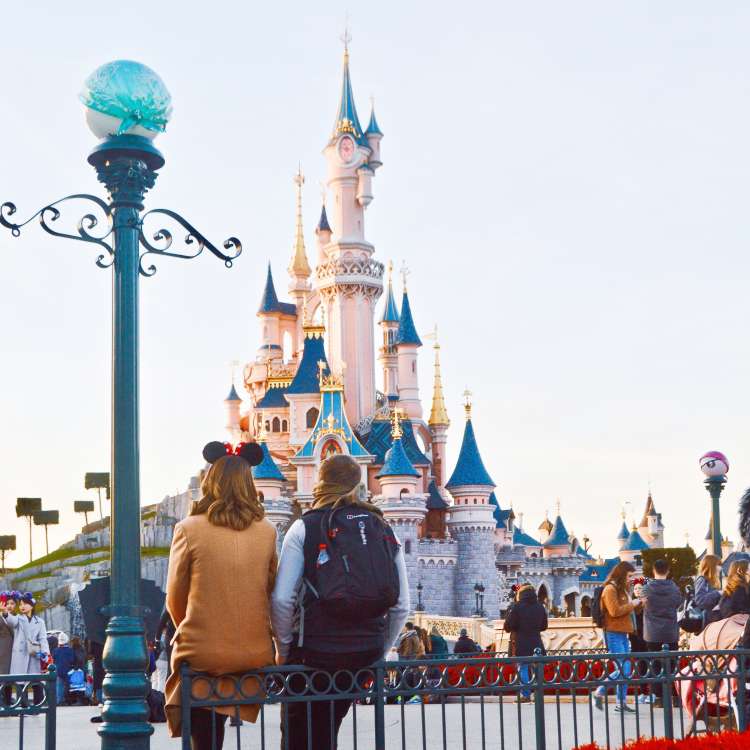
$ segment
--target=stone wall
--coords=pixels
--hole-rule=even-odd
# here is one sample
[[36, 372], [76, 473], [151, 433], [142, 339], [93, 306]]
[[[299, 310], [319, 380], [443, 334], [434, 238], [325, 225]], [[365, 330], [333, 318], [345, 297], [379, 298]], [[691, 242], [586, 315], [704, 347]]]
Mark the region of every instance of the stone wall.
[[[457, 555], [457, 543], [451, 539], [420, 539], [417, 545], [417, 552], [418, 564], [416, 572], [417, 582], [421, 582], [423, 587], [422, 596], [423, 609], [427, 613], [450, 615], [454, 614], [455, 606], [455, 591], [454, 591]], [[417, 598], [412, 603], [412, 610], [417, 607]]]

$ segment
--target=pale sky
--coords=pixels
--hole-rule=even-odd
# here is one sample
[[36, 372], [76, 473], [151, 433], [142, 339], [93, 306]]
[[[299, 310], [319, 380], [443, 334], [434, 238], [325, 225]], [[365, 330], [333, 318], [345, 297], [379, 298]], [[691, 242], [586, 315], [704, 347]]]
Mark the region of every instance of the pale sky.
[[[340, 82], [342, 26], [350, 12], [352, 77], [360, 118], [366, 120], [372, 94], [385, 138], [366, 230], [380, 260], [409, 263], [411, 307], [420, 333], [440, 325], [446, 402], [453, 422], [447, 455], [452, 469], [462, 431], [461, 391], [474, 391], [474, 421], [480, 448], [504, 507], [511, 501], [531, 534], [559, 497], [567, 528], [594, 540], [594, 553], [612, 554], [624, 501], [640, 517], [650, 481], [669, 544], [702, 547], [710, 505], [696, 461], [705, 450], [723, 450], [731, 461], [721, 529], [736, 540], [736, 501], [750, 481], [747, 319], [749, 149], [748, 52], [750, 9], [746, 3], [673, 1], [489, 3], [250, 3], [133, 2], [117, 7], [100, 3], [16, 3], [3, 8], [0, 200], [16, 201], [21, 218], [68, 192], [103, 193], [85, 159], [93, 143], [76, 96], [89, 72], [111, 59], [134, 58], [158, 70], [173, 95], [174, 117], [158, 144], [168, 160], [146, 205], [176, 209], [217, 243], [232, 233], [242, 239], [245, 251], [231, 271], [209, 255], [192, 261], [164, 259], [141, 287], [141, 455], [143, 504], [185, 487], [207, 440], [221, 438], [231, 361], [252, 359], [259, 340], [255, 315], [269, 258], [282, 293], [294, 230], [293, 175], [300, 161], [307, 176], [304, 209], [309, 252], [320, 204], [318, 182], [326, 175], [321, 153], [334, 118]], [[13, 510], [16, 496], [42, 496], [45, 508], [60, 508], [63, 524], [50, 532], [51, 547], [69, 539], [78, 527], [71, 501], [84, 498], [83, 474], [109, 468], [110, 272], [95, 268], [95, 247], [51, 238], [34, 224], [18, 240], [0, 232], [1, 425], [0, 533], [18, 533], [19, 549], [9, 564], [27, 561], [26, 535]], [[432, 349], [424, 347], [420, 360], [422, 394], [429, 406]]]

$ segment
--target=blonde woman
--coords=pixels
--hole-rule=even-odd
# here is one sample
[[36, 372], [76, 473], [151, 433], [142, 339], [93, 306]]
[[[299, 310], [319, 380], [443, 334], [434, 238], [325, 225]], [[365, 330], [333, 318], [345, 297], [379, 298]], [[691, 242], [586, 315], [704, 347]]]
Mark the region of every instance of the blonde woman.
[[718, 607], [721, 597], [720, 569], [721, 565], [720, 559], [716, 555], [707, 554], [701, 561], [698, 574], [695, 580], [694, 589], [694, 604], [703, 614], [704, 626], [721, 618]]
[[[209, 443], [204, 450], [203, 456], [211, 465], [202, 482], [202, 497], [194, 506], [189, 517], [176, 525], [170, 553], [167, 586], [167, 608], [176, 628], [171, 659], [172, 671], [166, 685], [166, 713], [171, 736], [181, 736], [180, 709], [180, 663], [187, 661], [192, 669], [216, 676], [250, 671], [274, 663], [270, 621], [270, 596], [273, 588], [277, 561], [275, 528], [264, 517], [264, 510], [255, 488], [251, 468], [263, 459], [262, 448], [253, 443], [242, 446], [238, 455], [228, 455], [222, 443]], [[222, 749], [226, 715], [234, 715], [235, 706], [216, 708], [215, 727], [208, 709], [191, 709], [191, 746], [193, 750]], [[243, 705], [238, 709], [241, 719], [256, 721], [259, 705]], [[217, 690], [232, 695], [231, 686], [219, 685]]]
[[750, 588], [748, 584], [748, 571], [749, 565], [748, 561], [742, 560], [731, 564], [719, 606], [721, 617], [723, 619], [735, 614], [750, 614]]

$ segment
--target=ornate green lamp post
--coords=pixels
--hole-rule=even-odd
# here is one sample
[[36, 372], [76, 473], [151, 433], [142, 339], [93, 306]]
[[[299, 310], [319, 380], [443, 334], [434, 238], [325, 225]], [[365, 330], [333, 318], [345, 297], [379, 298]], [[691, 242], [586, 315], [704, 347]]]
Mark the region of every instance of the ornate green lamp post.
[[720, 495], [726, 484], [726, 475], [729, 469], [728, 460], [723, 453], [716, 451], [710, 451], [702, 456], [699, 461], [700, 468], [706, 477], [704, 484], [712, 499], [711, 534], [712, 538], [713, 552], [719, 559], [723, 559], [722, 548], [722, 537], [720, 527]]
[[[168, 209], [153, 209], [143, 214], [144, 195], [152, 187], [165, 160], [153, 144], [153, 138], [164, 129], [171, 113], [171, 97], [158, 75], [148, 67], [132, 61], [115, 61], [98, 68], [87, 80], [81, 96], [90, 129], [101, 141], [87, 157], [110, 196], [108, 202], [88, 193], [69, 196], [46, 206], [22, 224], [11, 220], [17, 209], [11, 202], [0, 205], [0, 223], [18, 237], [22, 227], [37, 217], [43, 229], [53, 235], [95, 244], [104, 251], [96, 260], [98, 267], [113, 267], [112, 457], [111, 570], [111, 598], [103, 662], [105, 669], [103, 722], [99, 728], [103, 750], [146, 750], [152, 730], [146, 719], [147, 655], [139, 588], [141, 572], [138, 401], [138, 275], [152, 276], [157, 269], [143, 262], [146, 256], [194, 258], [207, 249], [229, 268], [241, 251], [240, 241], [231, 236], [220, 251], [182, 217]], [[57, 230], [61, 204], [71, 200], [88, 202], [92, 209], [82, 217], [73, 233]], [[163, 216], [186, 232], [182, 247], [173, 248], [173, 233], [162, 227], [148, 237], [143, 222], [153, 215]]]

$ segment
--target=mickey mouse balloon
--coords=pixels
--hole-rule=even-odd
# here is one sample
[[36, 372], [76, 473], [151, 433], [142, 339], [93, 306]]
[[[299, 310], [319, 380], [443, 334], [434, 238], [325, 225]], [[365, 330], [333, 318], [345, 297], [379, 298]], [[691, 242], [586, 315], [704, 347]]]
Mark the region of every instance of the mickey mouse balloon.
[[87, 78], [79, 97], [85, 108], [87, 125], [99, 139], [122, 134], [133, 134], [152, 139], [165, 129], [172, 112], [171, 97], [162, 79], [150, 68], [138, 62], [127, 60], [116, 60], [100, 66]]
[[708, 477], [713, 477], [725, 475], [728, 471], [729, 467], [728, 461], [726, 457], [723, 453], [716, 451], [709, 451], [700, 458], [699, 463], [701, 471]]

